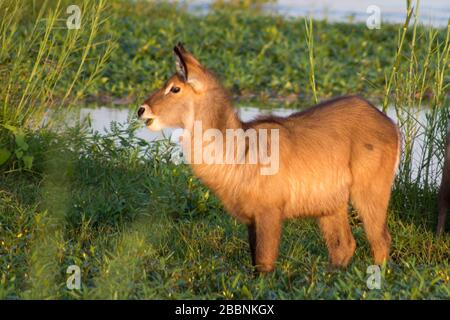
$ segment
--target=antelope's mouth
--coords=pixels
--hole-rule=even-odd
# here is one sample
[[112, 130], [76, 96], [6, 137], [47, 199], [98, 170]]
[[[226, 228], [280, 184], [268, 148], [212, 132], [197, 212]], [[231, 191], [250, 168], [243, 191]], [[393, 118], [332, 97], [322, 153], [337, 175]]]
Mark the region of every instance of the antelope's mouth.
[[153, 123], [154, 119], [155, 118], [147, 118], [145, 122], [146, 126], [149, 126]]

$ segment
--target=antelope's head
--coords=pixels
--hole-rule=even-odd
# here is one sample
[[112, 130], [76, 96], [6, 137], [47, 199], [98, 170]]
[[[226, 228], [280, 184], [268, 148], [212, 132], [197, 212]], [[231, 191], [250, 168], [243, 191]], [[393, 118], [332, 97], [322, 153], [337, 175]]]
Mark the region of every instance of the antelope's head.
[[200, 63], [194, 56], [185, 50], [181, 43], [174, 47], [174, 51], [176, 60], [176, 72], [167, 81], [163, 87], [153, 93], [138, 109], [138, 117], [145, 121], [146, 125], [150, 130], [155, 131], [170, 127], [187, 128], [193, 123], [194, 119], [195, 107], [207, 96], [208, 90], [214, 86], [216, 82], [214, 78]]

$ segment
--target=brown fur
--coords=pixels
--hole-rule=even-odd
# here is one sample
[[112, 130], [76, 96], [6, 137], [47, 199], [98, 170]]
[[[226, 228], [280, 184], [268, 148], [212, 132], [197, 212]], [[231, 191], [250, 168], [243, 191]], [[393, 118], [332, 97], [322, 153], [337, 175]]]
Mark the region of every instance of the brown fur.
[[439, 212], [437, 228], [437, 234], [440, 235], [444, 232], [445, 226], [445, 222], [450, 200], [450, 132], [447, 134], [445, 150], [445, 155], [443, 171], [442, 179], [438, 196]]
[[[352, 235], [348, 219], [348, 208], [350, 201], [359, 213], [372, 249], [375, 263], [380, 264], [388, 259], [391, 238], [387, 228], [387, 209], [399, 155], [399, 136], [397, 126], [385, 115], [365, 100], [357, 96], [349, 96], [333, 99], [287, 117], [266, 117], [245, 123], [239, 120], [226, 93], [214, 76], [198, 63], [197, 59], [179, 46], [178, 58], [186, 63], [188, 81], [182, 82], [180, 75], [174, 75], [163, 88], [151, 96], [144, 104], [145, 112], [142, 118], [153, 117], [163, 126], [179, 126], [190, 129], [193, 120], [201, 120], [204, 128], [217, 128], [223, 132], [228, 128], [257, 129], [279, 129], [280, 150], [279, 169], [278, 174], [265, 176], [259, 173], [260, 164], [192, 164], [193, 171], [217, 196], [231, 215], [248, 226], [250, 246], [253, 264], [262, 272], [272, 271], [277, 257], [283, 219], [298, 217], [316, 217], [326, 243], [332, 266], [346, 266], [352, 258], [355, 248], [355, 241]], [[171, 82], [181, 88], [181, 92], [162, 95]], [[189, 77], [194, 78], [192, 87], [189, 83]]]

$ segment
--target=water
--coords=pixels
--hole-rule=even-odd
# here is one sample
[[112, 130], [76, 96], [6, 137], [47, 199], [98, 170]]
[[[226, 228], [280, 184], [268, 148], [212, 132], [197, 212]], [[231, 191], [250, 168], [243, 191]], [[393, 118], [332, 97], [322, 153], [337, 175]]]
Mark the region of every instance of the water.
[[[110, 127], [111, 122], [116, 122], [119, 124], [126, 124], [129, 117], [136, 117], [136, 111], [134, 110], [102, 106], [100, 107], [85, 107], [80, 110], [80, 120], [85, 120], [89, 115], [92, 125], [92, 129], [101, 133], [105, 133]], [[249, 121], [260, 115], [271, 114], [269, 113], [280, 116], [286, 116], [299, 110], [289, 109], [282, 109], [262, 110], [255, 107], [242, 106], [238, 109], [238, 113], [242, 121]], [[138, 129], [137, 136], [148, 141], [152, 141], [162, 139], [165, 137], [170, 137], [174, 129], [165, 129], [160, 132], [153, 132], [143, 127], [142, 129]]]
[[[280, 14], [285, 16], [296, 17], [311, 16], [317, 19], [326, 19], [330, 21], [349, 21], [350, 16], [352, 21], [365, 22], [371, 13], [366, 13], [369, 6], [374, 5], [380, 8], [381, 18], [382, 22], [397, 23], [404, 23], [406, 12], [406, 0], [279, 0], [273, 4], [264, 5], [264, 11], [269, 14]], [[437, 27], [446, 27], [450, 16], [450, 0], [427, 0], [425, 1], [420, 1], [419, 12], [419, 21], [425, 24]], [[194, 12], [206, 13], [212, 0], [192, 0], [188, 1], [190, 10]]]

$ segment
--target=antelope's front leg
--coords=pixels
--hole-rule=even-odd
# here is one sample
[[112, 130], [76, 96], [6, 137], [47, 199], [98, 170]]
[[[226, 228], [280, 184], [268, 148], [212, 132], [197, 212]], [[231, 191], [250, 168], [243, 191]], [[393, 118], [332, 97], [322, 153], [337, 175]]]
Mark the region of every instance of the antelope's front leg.
[[254, 227], [255, 240], [254, 251], [254, 264], [258, 272], [266, 273], [274, 271], [275, 264], [278, 254], [280, 241], [282, 220], [280, 214], [275, 214], [272, 212], [265, 212], [255, 218]]

